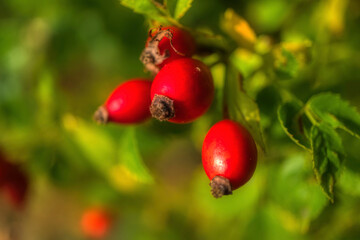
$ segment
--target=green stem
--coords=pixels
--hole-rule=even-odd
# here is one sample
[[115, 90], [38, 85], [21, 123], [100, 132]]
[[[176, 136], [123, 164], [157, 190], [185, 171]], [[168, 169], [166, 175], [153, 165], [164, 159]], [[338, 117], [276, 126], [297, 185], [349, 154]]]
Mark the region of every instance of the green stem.
[[170, 13], [167, 8], [163, 5], [155, 1], [152, 1], [152, 2], [157, 8], [166, 20], [170, 23], [171, 23], [171, 25], [177, 26], [182, 28], [183, 27], [177, 20], [173, 19]]
[[316, 120], [316, 116], [313, 115], [315, 114], [313, 114], [308, 106], [309, 105], [305, 105], [304, 107], [305, 113], [308, 118], [310, 121], [314, 126], [318, 126], [320, 123]]

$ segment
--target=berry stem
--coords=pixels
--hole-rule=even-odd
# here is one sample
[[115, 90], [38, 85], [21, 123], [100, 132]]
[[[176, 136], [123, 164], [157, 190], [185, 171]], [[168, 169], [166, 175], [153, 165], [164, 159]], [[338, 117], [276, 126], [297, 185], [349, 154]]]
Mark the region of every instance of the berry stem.
[[211, 186], [211, 191], [212, 195], [216, 198], [219, 198], [223, 196], [224, 195], [231, 195], [232, 193], [230, 182], [227, 178], [220, 176], [215, 176], [211, 181], [209, 185]]

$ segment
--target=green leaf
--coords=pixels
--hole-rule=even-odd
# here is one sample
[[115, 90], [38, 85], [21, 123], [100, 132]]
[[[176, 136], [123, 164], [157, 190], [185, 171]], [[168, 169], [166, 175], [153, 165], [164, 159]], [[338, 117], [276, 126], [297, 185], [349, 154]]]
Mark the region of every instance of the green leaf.
[[289, 51], [282, 47], [274, 50], [274, 67], [276, 75], [281, 79], [290, 79], [296, 77], [299, 69], [299, 65], [297, 60], [293, 54]]
[[265, 143], [263, 137], [262, 130], [260, 124], [260, 115], [258, 107], [255, 101], [248, 96], [243, 90], [241, 85], [242, 77], [231, 64], [227, 70], [227, 79], [225, 83], [225, 88], [224, 88], [226, 99], [228, 113], [230, 118], [240, 123], [246, 127], [250, 132], [263, 151], [265, 151]]
[[273, 47], [272, 52], [274, 72], [280, 80], [292, 79], [297, 77], [302, 69], [310, 62], [311, 58], [311, 51], [312, 43], [308, 40], [301, 40], [303, 41], [283, 42]]
[[297, 144], [302, 147], [306, 149], [310, 149], [310, 143], [305, 134], [305, 126], [303, 125], [309, 126], [310, 124], [309, 120], [302, 113], [302, 103], [298, 101], [294, 100], [293, 101], [285, 103], [279, 107], [278, 112], [278, 118], [281, 125], [287, 135]]
[[99, 171], [106, 174], [109, 168], [113, 165], [116, 160], [116, 145], [112, 138], [99, 128], [95, 125], [87, 123], [80, 119], [78, 119], [71, 115], [66, 115], [63, 119], [63, 124], [65, 128], [71, 135], [73, 140], [89, 162]]
[[143, 161], [139, 151], [138, 146], [135, 135], [135, 129], [130, 128], [125, 131], [122, 137], [119, 150], [119, 163], [128, 169], [139, 182], [146, 183], [150, 183], [154, 181]]
[[[278, 209], [277, 213], [281, 221], [285, 224], [289, 224], [293, 225], [290, 229], [296, 229], [300, 232], [307, 232], [312, 220], [316, 219], [324, 209], [328, 202], [327, 197], [321, 192], [318, 184], [314, 182], [310, 172], [312, 171], [308, 166], [308, 154], [296, 152], [286, 158], [281, 165], [274, 165], [269, 172], [269, 177], [266, 181], [271, 182], [271, 189], [269, 193], [275, 204], [277, 205]], [[294, 221], [288, 221], [290, 216]]]
[[347, 102], [342, 99], [339, 95], [331, 93], [322, 93], [312, 97], [308, 102], [306, 106], [310, 114], [315, 117], [315, 119], [325, 122], [335, 128], [341, 128], [360, 139], [360, 115], [356, 108], [352, 106]]
[[183, 17], [185, 14], [190, 8], [193, 1], [194, 0], [178, 0], [176, 6], [174, 15], [175, 19], [179, 19]]
[[162, 23], [168, 23], [168, 21], [159, 7], [155, 5], [153, 1], [149, 0], [120, 0], [120, 3], [124, 6], [129, 8], [133, 10], [134, 12], [142, 14], [151, 19], [157, 20], [158, 21]]
[[256, 101], [258, 104], [261, 115], [261, 116], [265, 115], [263, 116], [274, 118], [278, 118], [277, 114], [280, 104], [282, 104], [282, 100], [279, 89], [275, 86], [271, 84], [264, 87], [262, 86], [257, 86], [257, 88], [261, 89], [257, 92], [256, 97]]
[[251, 51], [245, 49], [237, 48], [233, 53], [230, 58], [231, 61], [244, 76], [246, 78], [250, 77], [253, 73], [261, 67], [263, 63], [262, 58], [257, 54]]
[[301, 40], [303, 41], [298, 41], [284, 42], [280, 44], [280, 47], [291, 53], [295, 58], [299, 66], [299, 68], [303, 67], [311, 61], [311, 58], [312, 42], [308, 40]]
[[360, 196], [360, 175], [355, 172], [354, 172], [349, 169], [345, 168], [341, 175], [339, 179], [339, 186], [342, 190], [344, 192], [352, 196]]
[[314, 125], [311, 130], [311, 145], [313, 153], [313, 168], [315, 175], [323, 190], [328, 197], [333, 203], [334, 200], [334, 185], [339, 174], [340, 169], [342, 168], [344, 157], [344, 152], [341, 139], [334, 129], [330, 126], [323, 123], [318, 126]]
[[153, 180], [142, 160], [138, 148], [133, 127], [129, 128], [124, 131], [120, 142], [120, 146], [118, 146], [113, 138], [99, 127], [95, 125], [87, 123], [70, 115], [64, 117], [63, 122], [65, 129], [71, 133], [74, 141], [94, 168], [104, 175], [112, 184], [115, 187], [122, 191], [127, 191], [132, 190], [144, 183], [151, 183]]
[[240, 16], [232, 9], [227, 9], [225, 12], [221, 22], [222, 27], [226, 33], [234, 39], [239, 45], [239, 46], [246, 47], [252, 49], [257, 39], [257, 37], [254, 31], [246, 20]]
[[109, 173], [108, 175], [110, 180], [115, 187], [122, 191], [132, 191], [136, 189], [143, 184], [149, 184], [153, 183], [153, 179], [143, 161], [139, 151], [135, 136], [134, 128], [128, 128], [123, 134], [120, 141], [120, 145], [118, 149], [118, 158], [116, 163], [109, 169]]
[[255, 21], [260, 27], [261, 25], [264, 32], [273, 32], [278, 31], [281, 27], [286, 21], [288, 15], [287, 14], [290, 10], [293, 5], [289, 2], [285, 0], [276, 1], [268, 0], [262, 0], [260, 1], [252, 1], [251, 6], [252, 11], [257, 13], [250, 17]]

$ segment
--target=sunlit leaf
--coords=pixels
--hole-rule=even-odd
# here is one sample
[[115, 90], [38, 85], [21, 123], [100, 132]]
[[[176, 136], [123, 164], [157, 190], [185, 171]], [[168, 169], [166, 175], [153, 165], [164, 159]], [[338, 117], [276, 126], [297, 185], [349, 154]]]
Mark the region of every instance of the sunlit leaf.
[[71, 115], [66, 115], [63, 119], [63, 124], [66, 130], [71, 133], [74, 141], [78, 146], [84, 155], [97, 170], [105, 174], [109, 168], [113, 165], [116, 159], [116, 145], [114, 141], [105, 133], [95, 125], [86, 123], [86, 122]]
[[174, 15], [175, 19], [179, 19], [183, 17], [185, 14], [190, 8], [193, 1], [194, 0], [177, 0], [177, 2]]
[[109, 170], [109, 176], [111, 181], [115, 186], [121, 190], [131, 191], [137, 188], [141, 184], [147, 183], [145, 184], [153, 183], [153, 179], [143, 161], [138, 148], [136, 140], [135, 133], [133, 128], [129, 128], [125, 130], [122, 136], [118, 150], [118, 158], [116, 162]]
[[333, 34], [340, 34], [344, 31], [345, 25], [344, 23], [345, 21], [346, 12], [347, 6], [349, 2], [348, 0], [329, 0], [331, 1], [327, 1], [322, 10], [321, 13], [326, 24]]
[[241, 45], [248, 47], [252, 47], [256, 41], [257, 37], [254, 31], [250, 26], [246, 20], [241, 17], [232, 9], [227, 9], [224, 14], [224, 16], [222, 22], [222, 26], [225, 31], [236, 41]]
[[284, 42], [280, 44], [280, 47], [291, 53], [294, 56], [298, 63], [300, 68], [304, 66], [310, 62], [311, 58], [311, 53], [312, 43], [308, 40], [303, 40], [305, 41], [288, 42]]
[[260, 35], [257, 39], [256, 43], [255, 44], [255, 49], [257, 53], [262, 54], [266, 54], [271, 51], [273, 43], [273, 42], [270, 36], [266, 35]]
[[290, 79], [298, 76], [299, 72], [304, 66], [310, 62], [311, 58], [311, 51], [312, 43], [306, 39], [302, 41], [288, 42], [284, 42], [278, 45], [273, 48], [273, 52], [274, 69], [277, 76], [281, 79]]
[[245, 78], [247, 78], [257, 70], [261, 66], [263, 62], [261, 57], [251, 51], [244, 49], [239, 48], [235, 50], [231, 56], [231, 60], [234, 65], [241, 72]]
[[225, 92], [229, 117], [234, 120], [244, 125], [251, 133], [257, 143], [258, 143], [262, 150], [265, 150], [265, 145], [263, 137], [262, 130], [260, 124], [260, 115], [258, 107], [255, 101], [248, 96], [244, 91], [241, 84], [243, 79], [243, 77], [237, 72], [233, 66], [228, 66], [227, 73], [227, 78], [225, 84]]
[[130, 128], [126, 129], [122, 135], [119, 147], [115, 140], [97, 126], [93, 124], [89, 124], [70, 115], [64, 117], [63, 122], [65, 129], [71, 133], [74, 140], [85, 156], [93, 166], [114, 184], [114, 186], [121, 190], [133, 190], [140, 184], [147, 183], [151, 183], [153, 180], [142, 160], [138, 149], [134, 132], [134, 129]]
[[227, 52], [231, 51], [234, 47], [229, 43], [225, 37], [219, 34], [215, 34], [211, 29], [207, 28], [197, 28], [196, 30], [192, 32], [193, 35], [199, 47], [203, 48], [203, 51], [208, 54], [210, 54], [206, 52], [212, 52], [211, 48], [212, 49], [216, 49], [218, 51], [223, 52]]
[[119, 158], [119, 162], [118, 163], [125, 167], [125, 168], [129, 170], [137, 180], [142, 183], [150, 183], [153, 181], [152, 177], [149, 172], [143, 161], [138, 148], [136, 139], [135, 134], [135, 129], [131, 128], [127, 128], [122, 136], [121, 140], [118, 154]]
[[274, 59], [274, 69], [277, 76], [281, 79], [290, 79], [296, 77], [298, 73], [299, 68], [299, 64], [293, 53], [292, 53], [284, 48], [280, 47], [282, 48], [278, 48], [274, 49], [273, 53]]
[[312, 97], [307, 104], [307, 110], [318, 120], [323, 121], [335, 128], [341, 128], [345, 130], [360, 139], [360, 114], [355, 107], [351, 106], [348, 102], [342, 99], [339, 95], [330, 93], [323, 93]]
[[338, 176], [339, 172], [342, 167], [344, 159], [344, 152], [342, 143], [341, 139], [334, 129], [329, 126], [325, 124], [321, 124], [317, 126], [313, 125], [311, 132], [311, 145], [313, 153], [313, 168], [317, 179], [324, 192], [333, 203], [334, 199], [334, 186]]
[[158, 21], [162, 23], [167, 23], [168, 21], [164, 16], [161, 11], [154, 3], [152, 0], [120, 0], [120, 3], [125, 6], [131, 9], [135, 12], [143, 15], [150, 19], [153, 19]]

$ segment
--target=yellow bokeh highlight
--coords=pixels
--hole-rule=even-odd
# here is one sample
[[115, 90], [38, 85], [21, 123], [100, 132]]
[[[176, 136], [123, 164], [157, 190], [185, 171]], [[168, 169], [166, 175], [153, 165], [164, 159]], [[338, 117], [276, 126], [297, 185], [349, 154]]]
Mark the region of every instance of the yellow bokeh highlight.
[[108, 176], [110, 181], [114, 187], [121, 191], [132, 192], [136, 190], [139, 185], [140, 182], [138, 178], [124, 166], [120, 164], [116, 165], [109, 169], [109, 173]]
[[73, 131], [77, 128], [79, 124], [78, 125], [78, 120], [74, 116], [70, 114], [66, 114], [65, 116], [64, 114], [62, 121], [64, 128], [68, 131]]
[[346, 7], [348, 3], [348, 0], [328, 0], [327, 5], [324, 10], [325, 21], [327, 26], [333, 34], [341, 34], [344, 30], [344, 19]]
[[224, 18], [222, 23], [223, 27], [228, 34], [242, 45], [250, 44], [252, 45], [256, 42], [257, 38], [257, 37], [254, 31], [250, 26], [246, 20], [241, 17], [232, 9], [227, 9], [224, 14]]

